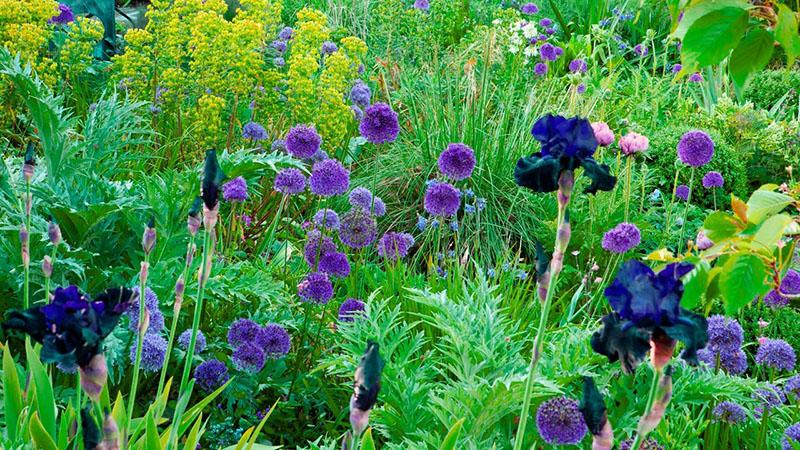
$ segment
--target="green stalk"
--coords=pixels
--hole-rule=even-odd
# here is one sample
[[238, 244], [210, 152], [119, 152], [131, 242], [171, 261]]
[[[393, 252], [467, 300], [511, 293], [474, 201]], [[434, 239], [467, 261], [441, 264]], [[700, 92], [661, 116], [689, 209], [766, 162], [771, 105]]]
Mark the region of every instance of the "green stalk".
[[281, 200], [279, 204], [278, 210], [273, 218], [272, 222], [268, 230], [266, 240], [264, 241], [266, 245], [266, 253], [265, 260], [268, 260], [270, 247], [281, 216], [288, 199], [288, 195], [283, 195]]
[[680, 254], [682, 246], [686, 224], [688, 220], [688, 211], [692, 196], [693, 183], [696, 169], [692, 167], [690, 178], [689, 188], [689, 192], [688, 196], [684, 210], [684, 215], [679, 239], [676, 254]]
[[205, 231], [203, 246], [203, 254], [201, 263], [197, 297], [192, 325], [192, 334], [186, 354], [183, 373], [180, 386], [180, 392], [183, 392], [189, 380], [189, 375], [191, 371], [194, 352], [202, 311], [205, 286], [205, 280], [207, 276], [206, 271], [208, 260], [214, 251], [208, 247], [211, 245], [211, 236], [214, 230], [206, 228]]
[[[653, 405], [656, 392], [660, 381], [662, 376], [662, 371], [654, 368], [654, 372], [653, 377], [649, 391], [645, 412], [643, 417], [649, 415]], [[637, 432], [633, 442], [632, 449], [636, 449], [640, 448], [646, 436], [646, 433]]]
[[143, 273], [148, 269], [149, 263], [149, 253], [145, 252], [144, 260], [140, 274], [139, 295], [139, 307], [138, 330], [136, 351], [133, 375], [128, 402], [126, 428], [127, 431], [124, 437], [127, 446], [127, 436], [131, 430], [131, 426], [135, 404], [136, 392], [137, 392], [143, 345], [143, 340], [146, 329], [143, 325], [146, 305], [145, 304], [145, 297], [146, 275]]
[[626, 173], [625, 198], [625, 222], [628, 222], [631, 187], [632, 170], [631, 169], [633, 155], [627, 157], [626, 166]]
[[[50, 292], [51, 276], [47, 276], [45, 279], [45, 303], [50, 303]], [[51, 263], [54, 268], [57, 249], [57, 246], [53, 246], [51, 253]]]
[[25, 225], [27, 234], [25, 238], [25, 242], [23, 244], [24, 248], [27, 248], [28, 254], [27, 260], [23, 261], [24, 269], [23, 302], [24, 310], [28, 308], [30, 303], [29, 299], [30, 293], [30, 243], [31, 221], [31, 213], [28, 207], [29, 202], [32, 202], [31, 195], [31, 185], [29, 181], [26, 181], [26, 196], [24, 201], [25, 215]]

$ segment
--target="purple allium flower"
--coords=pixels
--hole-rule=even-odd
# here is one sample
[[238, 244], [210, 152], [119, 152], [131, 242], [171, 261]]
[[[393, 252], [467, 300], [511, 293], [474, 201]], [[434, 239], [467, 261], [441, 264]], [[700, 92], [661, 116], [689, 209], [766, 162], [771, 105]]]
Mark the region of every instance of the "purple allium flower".
[[302, 125], [295, 125], [288, 133], [285, 140], [286, 148], [289, 154], [299, 159], [304, 159], [311, 158], [320, 148], [322, 140], [320, 136], [313, 127]]
[[531, 15], [536, 14], [540, 11], [539, 10], [538, 6], [533, 3], [527, 3], [523, 5], [522, 6], [520, 10], [523, 14]]
[[680, 72], [682, 69], [682, 65], [680, 64], [674, 64], [671, 69], [672, 73], [676, 74]]
[[277, 67], [284, 67], [286, 63], [284, 58], [279, 56], [274, 58], [273, 59], [273, 64]]
[[357, 249], [366, 247], [372, 244], [377, 238], [377, 226], [374, 218], [359, 207], [355, 207], [341, 217], [340, 225], [338, 234], [341, 241], [349, 247]]
[[338, 51], [338, 47], [334, 42], [328, 41], [324, 41], [321, 47], [321, 53], [324, 55], [328, 55]]
[[708, 189], [713, 188], [721, 188], [724, 184], [724, 180], [722, 176], [719, 172], [714, 171], [710, 171], [705, 174], [702, 180], [702, 184], [704, 188]]
[[287, 41], [293, 38], [293, 30], [291, 27], [285, 26], [287, 27], [282, 28], [278, 34], [278, 38], [282, 40]]
[[317, 195], [327, 197], [343, 194], [348, 191], [350, 179], [350, 173], [348, 169], [344, 168], [340, 162], [334, 159], [328, 159], [314, 164], [311, 175], [309, 179], [309, 184], [312, 192]]
[[796, 355], [794, 350], [790, 344], [783, 340], [779, 339], [765, 339], [761, 344], [756, 354], [755, 359], [756, 363], [774, 369], [779, 370], [790, 371], [794, 370], [796, 359]]
[[430, 5], [429, 0], [415, 0], [413, 7], [416, 9], [421, 10], [426, 12], [429, 11]]
[[[146, 333], [158, 333], [164, 328], [165, 324], [164, 316], [160, 311], [158, 298], [154, 291], [148, 287], [145, 288], [145, 297], [144, 302], [146, 310], [149, 315], [148, 326]], [[139, 315], [139, 300], [135, 299], [128, 304], [125, 314], [129, 319], [129, 329], [135, 333], [138, 333]], [[139, 286], [133, 288], [134, 294], [138, 296]]]
[[646, 136], [633, 132], [629, 132], [629, 133], [621, 137], [618, 144], [620, 149], [624, 155], [628, 156], [645, 151], [649, 148], [649, 140]]
[[587, 64], [585, 60], [579, 58], [572, 60], [569, 64], [569, 68], [570, 72], [575, 73], [585, 73], [587, 70]]
[[580, 442], [588, 431], [587, 427], [577, 401], [564, 397], [557, 397], [546, 401], [538, 407], [536, 415], [536, 422], [539, 433], [546, 443], [552, 444], [567, 445], [576, 444]]
[[246, 343], [255, 342], [258, 338], [262, 328], [255, 322], [249, 319], [241, 318], [231, 324], [227, 334], [227, 342], [234, 348]]
[[283, 53], [285, 52], [287, 48], [287, 44], [285, 40], [277, 39], [272, 42], [271, 45], [278, 53]]
[[327, 236], [323, 236], [319, 230], [312, 230], [308, 232], [307, 239], [304, 249], [304, 259], [310, 268], [314, 268], [318, 263], [318, 258], [337, 251], [336, 245], [331, 238]]
[[369, 87], [363, 81], [359, 79], [354, 84], [350, 92], [350, 99], [352, 103], [362, 108], [365, 108], [369, 106], [371, 101], [371, 91]]
[[677, 148], [677, 152], [680, 160], [687, 165], [694, 167], [700, 167], [711, 161], [714, 153], [714, 142], [707, 133], [699, 130], [693, 130], [684, 134], [679, 141]]
[[194, 378], [198, 386], [205, 392], [212, 392], [226, 383], [229, 379], [228, 369], [224, 363], [216, 359], [211, 359], [198, 365], [194, 371]]
[[727, 351], [738, 350], [742, 345], [744, 338], [744, 333], [743, 329], [737, 320], [728, 318], [721, 315], [714, 315], [708, 318], [708, 341], [707, 348], [713, 351]]
[[324, 161], [330, 159], [326, 151], [319, 149], [312, 157], [302, 160], [312, 165], [317, 162]]
[[649, 50], [647, 46], [641, 43], [634, 46], [633, 50], [635, 54], [641, 57], [647, 56], [649, 52]]
[[736, 403], [728, 401], [724, 401], [716, 405], [713, 410], [713, 414], [716, 420], [721, 422], [725, 422], [729, 424], [737, 424], [746, 421], [746, 413], [744, 408], [740, 405]]
[[352, 206], [361, 208], [366, 212], [371, 211], [374, 215], [379, 217], [385, 215], [386, 211], [386, 207], [385, 204], [380, 197], [374, 196], [367, 188], [361, 187], [357, 187], [353, 189], [349, 195], [349, 202]]
[[260, 124], [256, 122], [251, 121], [243, 126], [242, 137], [249, 140], [256, 141], [260, 141], [265, 140], [269, 137], [264, 127]]
[[778, 291], [773, 289], [764, 296], [763, 301], [765, 305], [771, 308], [780, 308], [788, 306], [790, 302], [789, 298], [780, 294]]
[[540, 54], [543, 60], [548, 61], [554, 61], [559, 57], [556, 53], [556, 47], [548, 42], [541, 45], [539, 49]]
[[321, 256], [319, 264], [319, 271], [323, 272], [331, 276], [343, 278], [347, 277], [350, 273], [351, 269], [347, 256], [343, 253], [339, 252], [332, 252]]
[[[561, 57], [559, 56], [563, 55], [564, 51], [562, 47], [556, 46], [554, 50], [556, 57]], [[551, 34], [555, 32], [555, 30], [554, 29], [551, 33], [548, 28], [548, 34]]]
[[451, 143], [440, 155], [438, 161], [438, 166], [441, 173], [455, 180], [462, 180], [470, 177], [475, 167], [476, 161], [474, 151], [468, 146], [462, 143]]
[[547, 18], [542, 18], [539, 22], [539, 26], [543, 28], [546, 28], [551, 26], [553, 22], [552, 21], [551, 19]]
[[324, 305], [333, 297], [333, 286], [327, 274], [320, 272], [313, 272], [308, 274], [306, 278], [298, 285], [298, 294], [302, 300]]
[[703, 82], [704, 80], [702, 76], [699, 72], [696, 72], [689, 76], [688, 80], [689, 82], [696, 83]]
[[338, 318], [340, 322], [352, 322], [359, 315], [365, 311], [365, 304], [363, 301], [353, 298], [347, 298], [341, 305], [338, 312]]
[[710, 368], [715, 369], [717, 365], [727, 373], [731, 375], [742, 375], [747, 369], [748, 365], [745, 353], [739, 349], [726, 349], [719, 351], [713, 351], [706, 348], [697, 351], [698, 359], [706, 364]]
[[[159, 333], [146, 333], [142, 342], [141, 366], [142, 370], [153, 372], [160, 370], [163, 366], [166, 352], [167, 342]], [[130, 358], [132, 363], [135, 363], [137, 349], [138, 337], [130, 348]]]
[[334, 230], [338, 229], [340, 221], [338, 214], [334, 210], [328, 209], [321, 209], [315, 214], [313, 218], [313, 222], [316, 226], [330, 230]]
[[376, 196], [373, 203], [372, 212], [376, 217], [383, 217], [386, 213], [386, 206], [381, 198]]
[[780, 285], [780, 289], [782, 293], [791, 295], [795, 295], [800, 294], [800, 272], [793, 269], [789, 269], [782, 280]]
[[541, 77], [546, 75], [548, 71], [548, 67], [545, 63], [541, 63], [541, 62], [534, 65], [534, 74]]
[[378, 255], [389, 260], [394, 261], [403, 258], [407, 255], [410, 248], [414, 245], [415, 241], [412, 235], [407, 233], [386, 232], [378, 243]]
[[754, 408], [756, 418], [760, 419], [764, 411], [768, 411], [782, 405], [786, 402], [786, 397], [783, 391], [773, 384], [768, 384], [767, 386], [756, 390], [752, 395], [753, 398], [759, 401], [759, 405]]
[[[197, 332], [195, 343], [195, 354], [199, 354], [203, 352], [207, 346], [207, 342], [206, 338], [200, 329]], [[178, 345], [186, 351], [189, 347], [192, 333], [192, 329], [187, 329], [179, 335], [178, 340]]]
[[370, 142], [374, 144], [380, 144], [392, 142], [395, 140], [400, 131], [397, 113], [393, 111], [389, 105], [385, 103], [376, 103], [365, 109], [364, 116], [360, 123], [359, 130], [362, 136]]
[[286, 142], [281, 139], [277, 139], [271, 143], [271, 151], [276, 152], [285, 152], [286, 150]]
[[[545, 33], [548, 35], [550, 35], [555, 34], [556, 30], [554, 27], [549, 27], [545, 29]], [[556, 55], [559, 56], [563, 53], [563, 49], [559, 48], [561, 47], [556, 47]]]
[[784, 437], [782, 443], [782, 450], [793, 450], [798, 445], [800, 445], [800, 421], [788, 427], [784, 432]]
[[259, 343], [262, 345], [264, 352], [268, 358], [273, 359], [279, 358], [288, 354], [291, 348], [291, 337], [284, 327], [275, 323], [268, 323], [263, 328], [262, 338]]
[[364, 114], [362, 109], [355, 105], [351, 105], [351, 110], [353, 114], [355, 120], [361, 122], [359, 121], [363, 118], [363, 114]]
[[253, 374], [257, 373], [263, 369], [266, 359], [266, 353], [254, 342], [245, 342], [238, 346], [230, 356], [234, 366], [237, 370]]
[[424, 208], [429, 214], [444, 217], [450, 217], [456, 214], [460, 205], [460, 192], [450, 184], [441, 182], [433, 184], [427, 188], [424, 200]]
[[608, 125], [604, 122], [592, 122], [591, 125], [595, 137], [597, 141], [600, 146], [606, 147], [612, 144], [615, 140], [615, 136], [613, 132]]
[[223, 196], [226, 201], [235, 202], [242, 202], [248, 199], [247, 182], [243, 177], [239, 176], [229, 181], [223, 185]]
[[286, 195], [293, 195], [301, 193], [306, 190], [307, 181], [306, 177], [297, 169], [291, 168], [287, 168], [281, 170], [276, 176], [274, 183], [274, 190]]
[[639, 245], [641, 241], [641, 233], [637, 226], [631, 223], [622, 222], [604, 234], [602, 241], [602, 248], [613, 253], [624, 253]]
[[59, 9], [59, 13], [48, 20], [48, 23], [53, 24], [59, 24], [64, 25], [72, 22], [76, 19], [72, 10], [67, 4], [59, 3], [58, 7]]
[[580, 83], [576, 88], [576, 92], [579, 94], [584, 94], [586, 91], [586, 86], [584, 83]]
[[785, 381], [784, 387], [784, 391], [787, 396], [789, 400], [796, 401], [800, 401], [800, 375], [795, 375]]
[[679, 185], [678, 187], [677, 185], [675, 192], [675, 196], [679, 199], [683, 201], [688, 201], [690, 193], [690, 189], [688, 186], [684, 185]]
[[[639, 450], [665, 450], [663, 446], [659, 444], [656, 440], [651, 437], [647, 437], [641, 444]], [[620, 443], [620, 450], [631, 450], [633, 444], [633, 440], [634, 439], [630, 438], [625, 440]]]

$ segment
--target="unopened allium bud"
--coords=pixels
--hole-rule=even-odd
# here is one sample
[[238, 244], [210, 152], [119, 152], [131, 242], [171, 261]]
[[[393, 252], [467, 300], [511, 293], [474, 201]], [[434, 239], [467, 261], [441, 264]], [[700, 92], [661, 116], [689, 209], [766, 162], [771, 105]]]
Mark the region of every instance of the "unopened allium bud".
[[26, 183], [30, 183], [34, 175], [36, 162], [35, 161], [35, 154], [34, 150], [35, 148], [34, 144], [30, 142], [27, 147], [23, 167], [23, 175]]
[[97, 354], [90, 360], [89, 364], [83, 367], [79, 367], [81, 387], [92, 400], [99, 401], [100, 394], [107, 381], [108, 373], [105, 356], [102, 354]]
[[53, 268], [53, 263], [51, 258], [49, 255], [45, 255], [42, 261], [42, 270], [46, 278], [50, 278], [52, 276]]
[[152, 218], [144, 230], [142, 241], [142, 246], [145, 254], [149, 255], [153, 249], [156, 243], [156, 230], [154, 226], [154, 222]]
[[52, 245], [57, 246], [61, 243], [62, 237], [61, 231], [59, 225], [55, 221], [51, 219], [48, 225], [48, 238]]

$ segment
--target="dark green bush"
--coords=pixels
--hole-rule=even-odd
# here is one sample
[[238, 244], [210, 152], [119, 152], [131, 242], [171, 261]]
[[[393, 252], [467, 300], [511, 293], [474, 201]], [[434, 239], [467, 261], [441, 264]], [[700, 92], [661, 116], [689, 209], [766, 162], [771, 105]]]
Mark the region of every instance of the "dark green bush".
[[798, 97], [800, 93], [800, 73], [796, 71], [776, 70], [765, 70], [756, 73], [746, 89], [745, 98], [761, 109], [770, 110], [777, 104], [782, 101], [775, 113], [775, 117], [793, 117], [797, 115], [798, 109]]

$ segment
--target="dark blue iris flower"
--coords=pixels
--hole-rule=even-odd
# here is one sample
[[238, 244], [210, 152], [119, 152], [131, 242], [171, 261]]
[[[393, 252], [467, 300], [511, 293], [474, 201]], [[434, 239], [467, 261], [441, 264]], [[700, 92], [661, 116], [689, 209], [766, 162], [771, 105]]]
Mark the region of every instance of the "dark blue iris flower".
[[531, 189], [537, 192], [552, 192], [558, 190], [558, 180], [562, 172], [582, 167], [585, 175], [593, 181], [586, 189], [586, 193], [595, 193], [599, 190], [608, 191], [612, 190], [617, 178], [611, 175], [609, 167], [594, 160], [593, 156], [598, 144], [589, 121], [579, 117], [568, 118], [548, 114], [537, 121], [534, 125], [531, 132], [533, 136], [541, 145], [540, 151], [528, 157], [519, 158], [514, 174], [517, 184]]
[[53, 301], [49, 304], [33, 307], [23, 311], [13, 311], [9, 313], [8, 320], [3, 323], [3, 328], [20, 330], [30, 335], [33, 340], [42, 344], [41, 359], [47, 363], [58, 363], [63, 367], [87, 367], [94, 356], [102, 352], [102, 341], [115, 327], [121, 314], [127, 309], [128, 304], [135, 296], [131, 290], [124, 288], [109, 289], [99, 295], [93, 300], [80, 292], [76, 286], [55, 289]]
[[204, 166], [204, 176], [202, 182], [202, 199], [207, 209], [212, 210], [217, 206], [219, 197], [220, 186], [222, 182], [226, 177], [218, 162], [215, 150], [207, 150]]
[[705, 318], [681, 307], [680, 303], [684, 290], [681, 278], [693, 269], [692, 264], [684, 263], [669, 264], [657, 274], [646, 265], [636, 260], [630, 260], [625, 263], [619, 271], [616, 278], [604, 292], [614, 312], [603, 318], [603, 328], [594, 334], [591, 343], [595, 351], [608, 357], [611, 362], [620, 360], [625, 371], [630, 373], [648, 352], [650, 340], [655, 336], [682, 341], [686, 347], [682, 357], [690, 363], [697, 363], [697, 351], [705, 346], [708, 340], [707, 329], [707, 322]]

